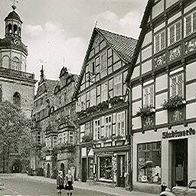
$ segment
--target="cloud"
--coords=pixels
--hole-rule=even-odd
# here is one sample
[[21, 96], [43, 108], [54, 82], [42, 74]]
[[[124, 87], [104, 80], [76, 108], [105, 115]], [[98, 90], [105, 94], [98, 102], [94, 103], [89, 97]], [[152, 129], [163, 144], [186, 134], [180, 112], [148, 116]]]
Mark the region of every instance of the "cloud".
[[66, 32], [62, 27], [55, 24], [51, 22], [46, 22], [43, 26], [39, 25], [26, 25], [25, 30], [26, 43], [28, 46], [29, 53], [28, 60], [28, 71], [36, 74], [37, 80], [40, 74], [39, 71], [41, 69], [41, 65], [44, 64], [44, 68], [47, 78], [56, 79], [58, 78], [61, 69], [63, 65], [65, 58], [65, 66], [69, 67], [70, 71], [74, 73], [79, 73], [84, 56], [86, 48], [86, 43], [82, 37], [70, 37], [66, 36]]
[[131, 11], [127, 13], [122, 17], [121, 18], [116, 14], [113, 12], [108, 10], [95, 16], [95, 20], [99, 21], [98, 22], [98, 27], [105, 29], [112, 30], [110, 31], [116, 32], [120, 34], [124, 34], [131, 37], [138, 38], [138, 37], [140, 30], [139, 26], [140, 24], [141, 18], [141, 14], [137, 12], [136, 14], [135, 11]]

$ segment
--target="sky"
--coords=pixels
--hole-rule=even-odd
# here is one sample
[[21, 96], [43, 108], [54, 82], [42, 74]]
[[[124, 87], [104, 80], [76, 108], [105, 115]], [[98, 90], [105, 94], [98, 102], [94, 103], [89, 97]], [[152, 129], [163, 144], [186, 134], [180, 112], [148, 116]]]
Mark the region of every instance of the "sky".
[[[97, 27], [130, 37], [138, 38], [140, 31], [140, 25], [147, 2], [147, 0], [18, 0], [16, 12], [19, 14], [23, 22], [22, 31], [22, 40], [24, 44], [28, 46], [27, 72], [34, 73], [37, 80], [39, 80], [41, 66], [43, 65], [46, 78], [51, 79], [58, 79], [60, 71], [63, 66], [67, 67], [69, 72], [79, 75], [82, 65], [93, 29], [97, 20]], [[4, 19], [12, 9], [11, 7], [13, 0], [0, 0], [0, 37], [4, 38]]]

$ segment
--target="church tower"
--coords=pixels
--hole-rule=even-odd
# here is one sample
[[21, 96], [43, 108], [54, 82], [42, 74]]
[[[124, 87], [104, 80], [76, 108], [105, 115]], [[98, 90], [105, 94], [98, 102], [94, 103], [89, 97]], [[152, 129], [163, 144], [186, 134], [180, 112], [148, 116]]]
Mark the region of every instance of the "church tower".
[[22, 41], [22, 21], [16, 11], [16, 5], [12, 5], [12, 10], [5, 19], [5, 37], [2, 39], [0, 39], [0, 101], [4, 101], [7, 100], [14, 104], [20, 106], [22, 110], [26, 115], [26, 116], [30, 118], [33, 105], [34, 91], [34, 86], [36, 82], [34, 78], [34, 74], [29, 73], [25, 72], [27, 67], [26, 60], [28, 54], [27, 47]]

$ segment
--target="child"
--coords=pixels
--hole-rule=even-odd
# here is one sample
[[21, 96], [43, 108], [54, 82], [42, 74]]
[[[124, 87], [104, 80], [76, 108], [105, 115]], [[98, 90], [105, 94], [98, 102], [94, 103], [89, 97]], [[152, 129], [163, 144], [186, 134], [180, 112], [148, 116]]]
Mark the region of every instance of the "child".
[[58, 172], [57, 181], [57, 187], [58, 195], [61, 195], [61, 190], [64, 189], [64, 183], [63, 172], [61, 171]]
[[68, 170], [68, 172], [65, 177], [65, 190], [67, 190], [67, 194], [68, 196], [72, 196], [73, 186], [73, 184], [74, 180], [70, 170]]

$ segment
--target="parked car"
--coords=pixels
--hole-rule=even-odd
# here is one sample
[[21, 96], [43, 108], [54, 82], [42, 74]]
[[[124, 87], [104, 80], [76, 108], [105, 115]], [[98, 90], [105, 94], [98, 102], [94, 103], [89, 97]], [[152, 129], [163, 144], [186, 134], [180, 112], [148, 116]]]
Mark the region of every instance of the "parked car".
[[196, 180], [191, 180], [188, 186], [187, 187], [177, 186], [173, 187], [171, 192], [170, 188], [169, 190], [167, 187], [166, 190], [162, 192], [161, 192], [160, 196], [196, 196]]

